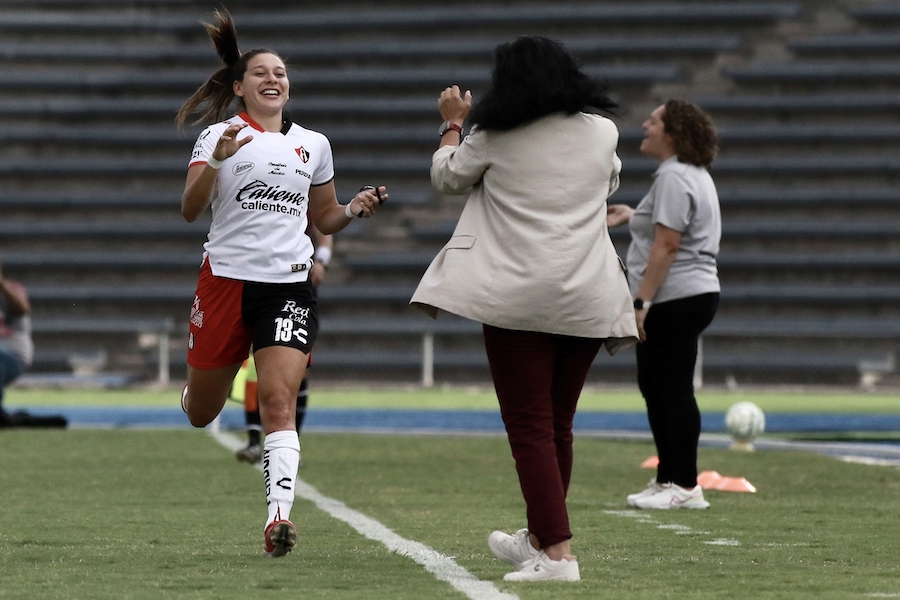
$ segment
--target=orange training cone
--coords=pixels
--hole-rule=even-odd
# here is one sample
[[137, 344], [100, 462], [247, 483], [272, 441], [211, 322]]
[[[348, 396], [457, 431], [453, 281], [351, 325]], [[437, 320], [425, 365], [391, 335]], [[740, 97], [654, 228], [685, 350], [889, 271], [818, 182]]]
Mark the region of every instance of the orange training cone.
[[658, 456], [652, 456], [648, 458], [641, 464], [641, 468], [648, 469], [656, 468], [659, 464], [659, 460]]
[[758, 490], [743, 477], [726, 477], [721, 475], [715, 471], [704, 471], [699, 474], [697, 480], [702, 489], [709, 489], [734, 492], [745, 492], [754, 493]]

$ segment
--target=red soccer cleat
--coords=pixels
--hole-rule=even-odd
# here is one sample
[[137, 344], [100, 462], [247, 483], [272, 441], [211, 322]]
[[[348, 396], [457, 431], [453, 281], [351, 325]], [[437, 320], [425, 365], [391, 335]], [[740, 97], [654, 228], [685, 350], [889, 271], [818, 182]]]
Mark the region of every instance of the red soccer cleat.
[[293, 523], [288, 520], [277, 520], [268, 525], [265, 532], [265, 554], [270, 557], [283, 557], [291, 551], [297, 540], [297, 530]]

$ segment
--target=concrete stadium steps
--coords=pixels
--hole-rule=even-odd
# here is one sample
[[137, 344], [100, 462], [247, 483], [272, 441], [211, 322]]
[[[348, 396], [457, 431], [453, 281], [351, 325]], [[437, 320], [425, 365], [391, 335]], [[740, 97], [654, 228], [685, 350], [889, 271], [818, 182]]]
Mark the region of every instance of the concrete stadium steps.
[[[674, 1], [458, 2], [452, 8], [428, 1], [398, 0], [377, 4], [347, 1], [313, 9], [266, 0], [229, 2], [244, 49], [269, 45], [290, 61], [294, 95], [288, 107], [296, 121], [328, 135], [335, 152], [339, 198], [344, 202], [364, 183], [388, 184], [392, 199], [376, 219], [356, 222], [336, 238], [335, 259], [320, 295], [323, 326], [316, 376], [341, 379], [350, 365], [363, 364], [356, 376], [417, 378], [421, 365], [420, 318], [407, 304], [421, 271], [451, 231], [463, 203], [432, 191], [427, 173], [437, 140], [436, 91], [453, 82], [478, 92], [487, 85], [494, 46], [526, 31], [565, 41], [590, 71], [608, 79], [619, 102], [620, 153], [625, 163], [622, 186], [612, 200], [636, 204], [649, 187], [655, 164], [639, 154], [640, 123], [661, 100], [674, 95], [693, 99], [710, 111], [720, 129], [722, 153], [712, 169], [721, 193], [726, 234], [721, 263], [724, 290], [718, 330], [710, 331], [710, 378], [854, 380], [865, 354], [874, 360], [896, 349], [893, 333], [897, 287], [897, 195], [900, 83], [891, 65], [897, 61], [895, 2]], [[154, 350], [137, 344], [149, 336], [128, 328], [144, 319], [173, 319], [173, 375], [183, 368], [182, 342], [206, 225], [182, 223], [178, 212], [188, 153], [200, 127], [174, 128], [173, 117], [185, 98], [215, 69], [216, 59], [197, 20], [210, 20], [212, 6], [191, 0], [0, 0], [0, 61], [7, 75], [0, 83], [0, 203], [3, 273], [30, 282], [37, 321], [71, 326], [40, 330], [39, 352], [64, 371], [73, 352], [103, 350], [142, 377], [154, 376]], [[487, 377], [478, 335], [438, 333], [435, 378], [448, 381]], [[595, 377], [634, 377], [628, 359], [603, 359]], [[106, 329], [87, 335], [82, 328], [97, 319], [109, 319]], [[619, 251], [627, 249], [627, 232], [614, 231]]]
[[895, 1], [889, 0], [880, 0], [867, 4], [851, 6], [847, 12], [856, 19], [869, 25], [890, 25], [895, 26], [900, 25], [900, 7]]
[[[0, 131], [0, 142], [4, 145], [38, 146], [56, 144], [76, 144], [81, 147], [117, 148], [139, 146], [144, 150], [162, 148], [176, 153], [201, 132], [200, 127], [193, 127], [182, 132], [175, 129], [149, 125], [70, 125], [63, 129], [54, 124], [44, 126], [13, 124]], [[873, 144], [888, 142], [895, 143], [900, 136], [900, 125], [871, 123], [858, 125], [838, 123], [814, 124], [783, 124], [766, 123], [751, 125], [735, 125], [725, 124], [716, 128], [722, 146], [748, 146], [771, 145], [776, 146], [825, 143], [858, 144], [871, 148]], [[379, 147], [384, 148], [409, 147], [422, 151], [433, 150], [436, 128], [426, 124], [372, 125], [343, 123], [329, 127], [328, 138], [334, 146]], [[644, 134], [638, 127], [620, 130], [620, 143], [626, 148], [639, 146]], [[393, 102], [385, 101], [383, 108], [391, 107], [399, 114], [408, 114], [410, 107], [393, 107]], [[433, 118], [434, 102], [430, 99], [424, 112]]]
[[[290, 64], [296, 61], [305, 65], [330, 64], [335, 61], [372, 62], [395, 60], [417, 64], [449, 59], [472, 60], [480, 66], [490, 67], [489, 60], [497, 43], [484, 38], [463, 39], [401, 40], [387, 38], [373, 43], [372, 36], [364, 40], [348, 40], [338, 45], [331, 41], [313, 40], [305, 41], [281, 31], [266, 36], [263, 44], [276, 49]], [[208, 68], [217, 64], [208, 43], [195, 42], [175, 49], [163, 46], [148, 48], [143, 45], [124, 46], [105, 41], [88, 40], [77, 43], [52, 43], [36, 42], [0, 43], [0, 54], [20, 64], [67, 63], [106, 63], [113, 54], [123, 64], [129, 64], [136, 68], [161, 64], [193, 65]], [[698, 55], [740, 50], [742, 42], [741, 36], [718, 34], [685, 36], [676, 34], [664, 36], [572, 37], [567, 40], [568, 49], [581, 58], [630, 57], [666, 59], [682, 54]], [[255, 46], [252, 39], [243, 45], [250, 47]]]
[[[236, 0], [228, 4], [244, 34], [267, 33], [273, 31], [273, 24], [297, 33], [326, 35], [369, 27], [374, 34], [390, 30], [432, 32], [453, 28], [487, 28], [490, 33], [508, 27], [560, 25], [577, 26], [704, 25], [729, 24], [734, 26], [774, 22], [799, 16], [803, 2], [741, 1], [666, 2], [652, 1], [630, 3], [575, 1], [553, 3], [524, 2], [512, 7], [501, 3], [461, 2], [451, 8], [440, 5], [432, 6], [418, 2], [393, 2], [374, 8], [367, 3], [351, 2], [325, 9], [294, 8], [269, 0]], [[18, 9], [4, 14], [0, 20], [0, 31], [19, 33], [93, 34], [106, 33], [125, 35], [148, 33], [195, 35], [196, 22], [190, 18], [209, 19], [209, 9], [204, 3], [179, 1], [145, 0], [134, 6], [113, 2], [84, 2], [3, 0], [2, 6]]]

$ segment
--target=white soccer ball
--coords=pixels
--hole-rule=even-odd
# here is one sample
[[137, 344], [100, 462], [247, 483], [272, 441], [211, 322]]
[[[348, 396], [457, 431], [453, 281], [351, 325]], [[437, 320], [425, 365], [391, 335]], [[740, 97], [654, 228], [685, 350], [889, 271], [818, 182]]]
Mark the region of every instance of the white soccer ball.
[[745, 401], [737, 403], [730, 407], [726, 413], [725, 420], [726, 429], [736, 442], [744, 444], [752, 443], [765, 429], [765, 417], [763, 412], [755, 403]]

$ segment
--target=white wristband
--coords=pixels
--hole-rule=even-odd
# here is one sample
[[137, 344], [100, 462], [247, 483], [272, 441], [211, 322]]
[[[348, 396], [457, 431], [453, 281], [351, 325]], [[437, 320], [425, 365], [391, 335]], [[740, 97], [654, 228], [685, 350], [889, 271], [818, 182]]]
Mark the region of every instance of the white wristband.
[[223, 165], [224, 161], [216, 159], [212, 156], [210, 156], [207, 161], [208, 166], [215, 170], [219, 170]]
[[346, 205], [345, 208], [345, 214], [347, 217], [352, 219], [356, 217], [356, 215], [351, 211], [352, 199], [351, 202]]
[[314, 256], [314, 260], [320, 263], [324, 266], [327, 267], [330, 262], [332, 255], [332, 249], [327, 246], [321, 246], [316, 249]]

